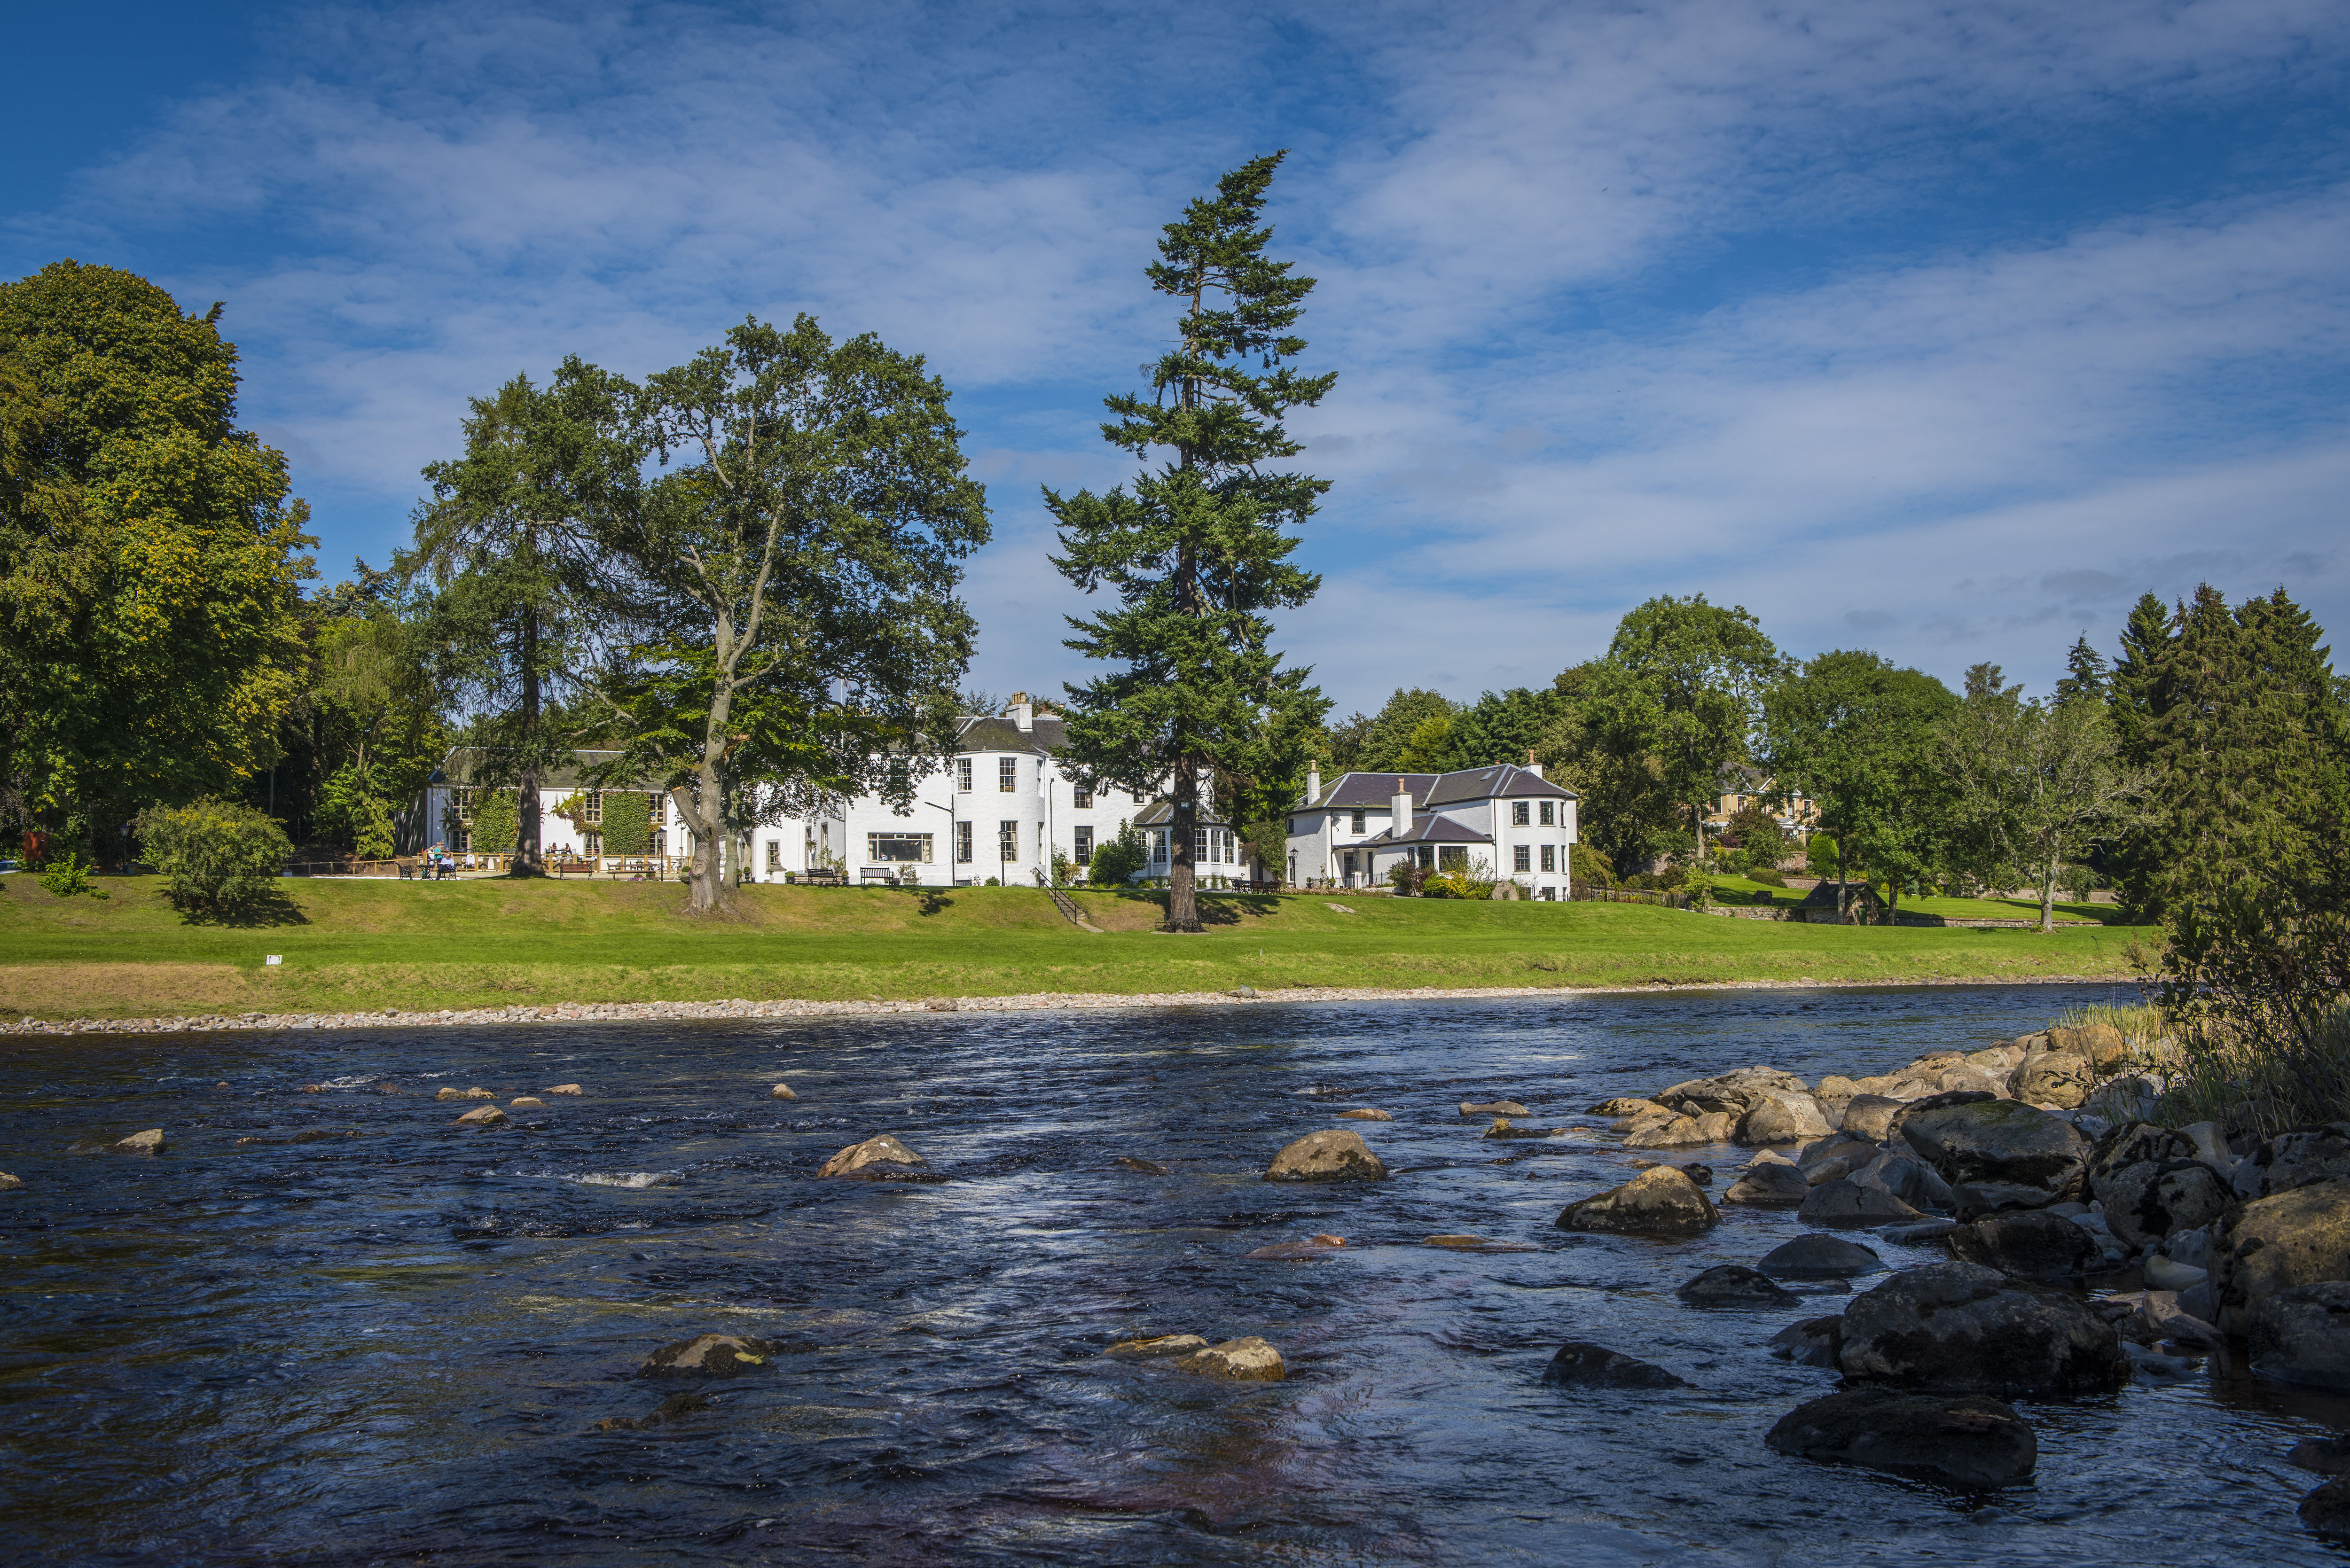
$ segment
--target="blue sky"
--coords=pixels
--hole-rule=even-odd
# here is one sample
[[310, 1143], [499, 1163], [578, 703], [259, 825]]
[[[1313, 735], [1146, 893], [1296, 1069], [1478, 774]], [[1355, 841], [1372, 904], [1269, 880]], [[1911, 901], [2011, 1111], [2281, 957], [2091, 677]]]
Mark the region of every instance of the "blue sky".
[[926, 355], [951, 387], [997, 525], [968, 583], [983, 629], [975, 683], [1049, 691], [1077, 672], [1058, 618], [1082, 604], [1052, 570], [1038, 485], [1113, 484], [1128, 469], [1096, 435], [1100, 395], [1134, 387], [1170, 321], [1141, 280], [1157, 227], [1224, 169], [1267, 149], [1294, 150], [1275, 194], [1276, 248], [1321, 280], [1304, 328], [1339, 389], [1295, 426], [1334, 492], [1301, 551], [1326, 584], [1282, 633], [1344, 712], [1413, 683], [1460, 695], [1547, 679], [1601, 649], [1624, 609], [1661, 591], [1746, 604], [1791, 653], [1866, 646], [1950, 680], [1984, 658], [2043, 689], [2078, 630], [2109, 649], [2130, 601], [2212, 580], [2238, 597], [2283, 584], [2334, 629], [2350, 625], [2344, 508], [2350, 491], [2350, 9], [2334, 1], [1555, 5], [525, 5], [9, 7], [17, 70], [0, 109], [0, 273], [68, 256], [137, 269], [198, 310], [218, 298], [244, 358], [244, 420], [288, 453], [330, 576], [402, 541], [421, 464], [453, 451], [465, 399], [575, 353], [632, 375], [676, 364], [745, 315], [817, 317]]

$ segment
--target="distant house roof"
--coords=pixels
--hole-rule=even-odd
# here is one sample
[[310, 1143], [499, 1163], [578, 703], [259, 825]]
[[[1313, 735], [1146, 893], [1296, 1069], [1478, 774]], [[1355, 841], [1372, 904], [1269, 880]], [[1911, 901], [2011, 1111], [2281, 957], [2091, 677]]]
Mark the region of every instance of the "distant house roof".
[[1061, 718], [1040, 716], [1034, 718], [1032, 730], [1024, 732], [1009, 717], [966, 716], [959, 720], [958, 746], [960, 751], [1024, 753], [1040, 755], [1055, 755], [1066, 742], [1066, 723]]
[[[586, 772], [619, 761], [624, 753], [616, 750], [574, 749], [541, 771], [540, 788], [553, 790], [571, 790], [583, 788]], [[494, 753], [488, 748], [457, 747], [449, 751], [428, 782], [432, 785], [469, 786]], [[599, 786], [623, 791], [655, 792], [660, 787], [649, 780], [629, 784]]]
[[[1142, 807], [1130, 821], [1136, 827], [1153, 827], [1169, 826], [1174, 820], [1171, 804], [1161, 797]], [[1195, 826], [1222, 827], [1230, 826], [1202, 802], [1195, 818]]]
[[1480, 799], [1541, 797], [1579, 799], [1575, 794], [1516, 764], [1496, 764], [1438, 774], [1348, 772], [1325, 787], [1324, 793], [1302, 809], [1359, 809], [1388, 807], [1399, 790], [1409, 791], [1417, 809]]

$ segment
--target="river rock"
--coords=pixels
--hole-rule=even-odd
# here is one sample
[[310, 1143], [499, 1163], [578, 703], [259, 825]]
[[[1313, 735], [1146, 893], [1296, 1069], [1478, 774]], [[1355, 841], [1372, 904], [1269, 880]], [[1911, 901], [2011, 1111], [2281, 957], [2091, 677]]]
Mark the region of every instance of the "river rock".
[[1742, 1117], [1773, 1093], [1806, 1094], [1807, 1086], [1801, 1078], [1764, 1066], [1753, 1066], [1712, 1077], [1681, 1082], [1654, 1097], [1659, 1104], [1685, 1114], [1725, 1113]]
[[1707, 1269], [1679, 1287], [1676, 1293], [1679, 1299], [1691, 1305], [1709, 1307], [1780, 1307], [1794, 1304], [1800, 1299], [1755, 1269], [1731, 1264]]
[[581, 1085], [576, 1083], [559, 1085], [542, 1089], [540, 1094], [573, 1096], [582, 1096], [584, 1091]]
[[1786, 1092], [1765, 1095], [1738, 1125], [1737, 1137], [1740, 1142], [1753, 1147], [1802, 1142], [1834, 1131], [1814, 1097], [1807, 1094]]
[[2350, 1123], [2336, 1123], [2282, 1134], [2261, 1144], [2234, 1168], [2233, 1189], [2238, 1197], [2247, 1200], [2269, 1197], [2314, 1183], [2350, 1178]]
[[1165, 1164], [1134, 1157], [1118, 1157], [1113, 1163], [1121, 1168], [1136, 1170], [1149, 1175], [1162, 1176], [1170, 1174], [1171, 1168]]
[[1976, 1067], [1962, 1065], [1944, 1070], [1938, 1077], [1937, 1085], [1940, 1092], [1978, 1092], [1999, 1097], [2006, 1093], [2009, 1075], [2005, 1073], [1993, 1074]]
[[509, 1102], [509, 1106], [535, 1106], [543, 1107], [545, 1103], [542, 1099], [532, 1096], [518, 1096]]
[[1850, 1176], [1855, 1168], [1853, 1160], [1847, 1158], [1837, 1157], [1805, 1165], [1800, 1168], [1807, 1187], [1819, 1185]]
[[485, 1106], [464, 1112], [454, 1118], [455, 1125], [465, 1125], [484, 1127], [504, 1124], [509, 1119], [505, 1112], [496, 1106]]
[[816, 1174], [820, 1178], [846, 1178], [860, 1179], [877, 1179], [904, 1173], [927, 1165], [927, 1160], [890, 1135], [882, 1135], [846, 1147], [827, 1160]]
[[2078, 1278], [2101, 1268], [2105, 1251], [2087, 1230], [2066, 1218], [2040, 1211], [2027, 1210], [1991, 1215], [1960, 1226], [1946, 1239], [1952, 1256], [1962, 1262], [1985, 1265], [2014, 1277], [2042, 1282]]
[[445, 1085], [438, 1089], [434, 1096], [436, 1100], [448, 1100], [460, 1099], [467, 1097], [464, 1091], [454, 1086]]
[[2046, 1054], [2027, 1060], [2011, 1077], [2012, 1092], [2017, 1100], [2031, 1105], [2071, 1108], [2080, 1106], [2087, 1098], [2094, 1082], [2094, 1073], [2085, 1058], [2064, 1054]]
[[1628, 1148], [1660, 1148], [1701, 1146], [1714, 1142], [1701, 1118], [1674, 1114], [1663, 1118], [1647, 1120], [1626, 1137], [1625, 1147]]
[[2047, 1031], [2049, 1052], [2085, 1058], [2093, 1068], [2103, 1070], [2126, 1065], [2134, 1059], [2136, 1054], [2124, 1033], [2108, 1023], [2092, 1023], [2073, 1028], [2054, 1027]]
[[2332, 1476], [2350, 1475], [2350, 1440], [2336, 1437], [2328, 1438], [2304, 1438], [2285, 1455], [2286, 1462], [2312, 1472]]
[[1923, 1109], [1913, 1107], [1899, 1127], [1904, 1139], [1950, 1183], [1959, 1217], [1963, 1220], [2002, 1209], [2037, 1208], [2075, 1198], [2084, 1185], [2088, 1142], [2070, 1121], [2018, 1101], [1989, 1100]]
[[1923, 1220], [1924, 1214], [1880, 1185], [1866, 1185], [1846, 1177], [1809, 1189], [1799, 1208], [1797, 1218], [1803, 1224], [1833, 1227], [1862, 1227]]
[[2269, 1295], [2251, 1312], [2248, 1338], [2252, 1369], [2262, 1376], [2291, 1384], [2350, 1393], [2350, 1282], [2331, 1281], [2287, 1288]]
[[642, 1418], [609, 1417], [597, 1421], [591, 1429], [600, 1431], [630, 1430], [654, 1428], [689, 1415], [712, 1408], [712, 1402], [702, 1395], [690, 1393], [673, 1396], [664, 1401], [652, 1412]]
[[1225, 1341], [1170, 1361], [1170, 1365], [1179, 1370], [1220, 1378], [1253, 1381], [1283, 1381], [1286, 1368], [1279, 1351], [1261, 1337], [1250, 1335]]
[[1724, 1192], [1724, 1204], [1766, 1208], [1796, 1208], [1804, 1202], [1810, 1190], [1808, 1180], [1797, 1167], [1783, 1164], [1762, 1164], [1748, 1169]]
[[1847, 1379], [2047, 1397], [2109, 1393], [2126, 1381], [2129, 1370], [2116, 1329], [2075, 1298], [2043, 1287], [2016, 1283], [1996, 1270], [1964, 1262], [1907, 1270], [1855, 1299], [1844, 1314], [1837, 1363]]
[[1383, 1109], [1365, 1107], [1338, 1113], [1336, 1119], [1347, 1119], [1381, 1122], [1392, 1122], [1393, 1116]]
[[1104, 1353], [1107, 1357], [1124, 1360], [1149, 1360], [1186, 1355], [1207, 1348], [1208, 1343], [1201, 1334], [1178, 1334], [1146, 1337], [1113, 1343]]
[[1662, 1388], [1689, 1386], [1686, 1381], [1662, 1368], [1586, 1342], [1566, 1342], [1555, 1355], [1540, 1378], [1546, 1385], [1565, 1386]]
[[1648, 1113], [1665, 1112], [1667, 1108], [1651, 1100], [1617, 1096], [1591, 1106], [1586, 1115], [1613, 1117], [1633, 1117]]
[[1711, 1168], [1704, 1164], [1694, 1162], [1688, 1162], [1677, 1167], [1695, 1183], [1701, 1187], [1710, 1185], [1712, 1174]]
[[1309, 1134], [1288, 1144], [1274, 1156], [1264, 1174], [1264, 1179], [1284, 1181], [1386, 1180], [1389, 1172], [1358, 1134], [1350, 1129], [1329, 1129]]
[[116, 1142], [112, 1147], [115, 1151], [134, 1154], [151, 1155], [159, 1152], [166, 1146], [166, 1137], [163, 1129], [156, 1128], [135, 1133]]
[[1901, 1136], [1909, 1120], [1916, 1116], [1964, 1105], [1986, 1103], [2000, 1097], [1984, 1091], [1975, 1090], [1934, 1091], [1908, 1099], [1890, 1120], [1887, 1143], [1898, 1147]]
[[0, 1191], [16, 1190], [22, 1188], [24, 1184], [18, 1178], [9, 1173], [0, 1172]]
[[1303, 1241], [1277, 1243], [1256, 1249], [1244, 1255], [1253, 1260], [1291, 1260], [1326, 1256], [1346, 1245], [1344, 1238], [1329, 1234], [1318, 1234]]
[[1776, 1333], [1769, 1342], [1773, 1356], [1800, 1365], [1833, 1368], [1836, 1364], [1837, 1343], [1843, 1320], [1837, 1314], [1805, 1319]]
[[1990, 1488], [2017, 1485], [2030, 1479], [2036, 1464], [2036, 1439], [2031, 1428], [2007, 1405], [1981, 1395], [1906, 1394], [1864, 1389], [1829, 1395], [1796, 1407], [1773, 1427], [1764, 1440], [1775, 1451], [1800, 1458], [1911, 1476], [1961, 1487]]
[[1757, 1265], [1761, 1272], [1772, 1277], [1799, 1279], [1843, 1278], [1881, 1271], [1885, 1265], [1875, 1251], [1835, 1236], [1815, 1233], [1800, 1236], [1781, 1245], [1763, 1257]]
[[712, 1377], [738, 1376], [765, 1366], [772, 1348], [766, 1341], [712, 1333], [664, 1345], [649, 1355], [639, 1367], [640, 1376], [691, 1376]]
[[2350, 1477], [2327, 1482], [2308, 1494], [2299, 1506], [2299, 1516], [2305, 1528], [2324, 1539], [2338, 1542], [2350, 1542]]
[[2210, 1285], [2214, 1293], [2218, 1326], [2230, 1334], [2248, 1334], [2256, 1308], [2269, 1296], [2297, 1286], [2350, 1278], [2350, 1179], [2316, 1183], [2248, 1203], [2221, 1223], [2215, 1235], [2214, 1262]]
[[1460, 1112], [1462, 1116], [1525, 1116], [1531, 1114], [1525, 1106], [1515, 1102], [1507, 1100], [1499, 1100], [1482, 1104], [1469, 1102], [1460, 1102]]
[[1874, 1142], [1881, 1142], [1889, 1135], [1891, 1119], [1906, 1105], [1906, 1101], [1881, 1094], [1864, 1093], [1855, 1095], [1844, 1106], [1840, 1128], [1846, 1134]]
[[1543, 1139], [1557, 1137], [1565, 1129], [1557, 1128], [1514, 1127], [1507, 1117], [1497, 1117], [1492, 1127], [1481, 1136], [1485, 1139], [1511, 1140], [1515, 1139]]
[[1555, 1221], [1562, 1230], [1607, 1232], [1664, 1238], [1686, 1237], [1700, 1233], [1719, 1223], [1719, 1214], [1702, 1190], [1682, 1171], [1661, 1165], [1646, 1171], [1626, 1184], [1566, 1205]]
[[778, 1083], [770, 1089], [770, 1099], [794, 1101], [798, 1097], [787, 1084]]
[[2146, 1282], [2152, 1288], [2173, 1292], [2189, 1289], [2205, 1282], [2210, 1278], [2208, 1270], [2179, 1263], [2162, 1254], [2158, 1253], [2146, 1259], [2141, 1266]]

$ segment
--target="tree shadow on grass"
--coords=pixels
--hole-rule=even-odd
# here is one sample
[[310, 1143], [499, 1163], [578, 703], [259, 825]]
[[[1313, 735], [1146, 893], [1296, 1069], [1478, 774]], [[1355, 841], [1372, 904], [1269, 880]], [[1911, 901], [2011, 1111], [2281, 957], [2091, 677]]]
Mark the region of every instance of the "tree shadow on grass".
[[184, 924], [231, 929], [261, 929], [308, 925], [308, 918], [284, 891], [273, 888], [239, 906], [224, 909], [181, 908], [181, 914]]
[[[1278, 910], [1279, 896], [1269, 894], [1251, 894], [1201, 888], [1194, 900], [1202, 927], [1233, 926], [1242, 923], [1244, 915], [1267, 916]], [[1163, 889], [1124, 889], [1117, 894], [1122, 902], [1148, 904], [1160, 911], [1163, 919], [1170, 896]]]

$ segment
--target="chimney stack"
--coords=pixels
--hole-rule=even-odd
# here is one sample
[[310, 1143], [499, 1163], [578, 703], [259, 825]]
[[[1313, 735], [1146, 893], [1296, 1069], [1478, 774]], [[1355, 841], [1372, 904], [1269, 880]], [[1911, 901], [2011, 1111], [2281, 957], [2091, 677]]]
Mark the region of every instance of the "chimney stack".
[[1391, 802], [1392, 821], [1390, 826], [1390, 837], [1399, 839], [1411, 832], [1413, 821], [1413, 799], [1403, 777], [1397, 777], [1396, 790]]
[[1535, 760], [1534, 749], [1529, 748], [1524, 771], [1539, 779], [1544, 776], [1544, 766]]
[[1010, 713], [1018, 731], [1024, 733], [1032, 732], [1034, 725], [1034, 709], [1027, 693], [1022, 691], [1014, 693], [1010, 706]]
[[1310, 805], [1318, 800], [1322, 791], [1318, 757], [1310, 762], [1306, 783], [1305, 804]]

